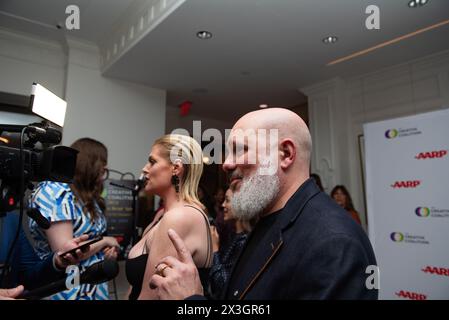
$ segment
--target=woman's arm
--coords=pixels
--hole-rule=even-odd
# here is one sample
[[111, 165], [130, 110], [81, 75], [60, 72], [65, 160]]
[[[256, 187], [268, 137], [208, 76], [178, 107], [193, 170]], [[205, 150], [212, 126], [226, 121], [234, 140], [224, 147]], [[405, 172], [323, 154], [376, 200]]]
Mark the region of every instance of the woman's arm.
[[73, 238], [73, 225], [71, 221], [60, 221], [51, 223], [50, 228], [45, 231], [50, 248], [52, 252], [56, 252], [61, 251], [65, 243]]
[[107, 236], [102, 238], [102, 240], [95, 243], [90, 246], [90, 250], [88, 251], [93, 251], [95, 255], [98, 251], [104, 250], [107, 257], [109, 258], [113, 258], [112, 255], [113, 255], [112, 251], [115, 251], [115, 259], [117, 254], [120, 247], [117, 241], [114, 237]]
[[[52, 223], [49, 229], [45, 231], [50, 248], [54, 252], [64, 251], [63, 248], [67, 242], [73, 239], [73, 225], [71, 221], [60, 221]], [[83, 254], [80, 260], [84, 260], [94, 255], [104, 248], [118, 246], [118, 244], [115, 238], [109, 237], [104, 237], [102, 240], [89, 246], [89, 250]], [[77, 253], [78, 257], [80, 255]]]
[[125, 294], [126, 299], [128, 299], [129, 301], [132, 290], [132, 287], [131, 284], [128, 288], [126, 295]]
[[210, 226], [212, 242], [212, 246], [213, 252], [214, 253], [218, 252], [220, 248], [220, 240], [218, 232], [216, 227], [214, 226]]
[[[176, 251], [167, 235], [168, 229], [174, 229], [184, 242], [195, 260], [199, 259], [196, 254], [203, 242], [201, 241], [203, 233], [202, 229], [205, 229], [204, 219], [200, 214], [193, 212], [188, 208], [173, 209], [166, 213], [164, 217], [156, 228], [150, 243], [147, 241], [146, 245], [152, 246], [146, 248], [149, 253], [141, 292], [138, 299], [156, 299], [155, 290], [149, 288], [149, 282], [155, 271], [156, 264], [163, 258], [167, 256], [177, 257]], [[198, 265], [198, 260], [194, 262]]]

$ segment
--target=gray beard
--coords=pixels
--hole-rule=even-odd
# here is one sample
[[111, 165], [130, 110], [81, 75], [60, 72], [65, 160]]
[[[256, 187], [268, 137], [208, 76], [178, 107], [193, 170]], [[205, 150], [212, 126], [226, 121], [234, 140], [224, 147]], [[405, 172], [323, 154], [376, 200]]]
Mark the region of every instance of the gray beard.
[[235, 218], [247, 221], [257, 217], [269, 206], [278, 195], [280, 190], [280, 182], [277, 174], [267, 175], [260, 175], [257, 170], [255, 174], [247, 179], [243, 179], [239, 190], [232, 195], [231, 205]]

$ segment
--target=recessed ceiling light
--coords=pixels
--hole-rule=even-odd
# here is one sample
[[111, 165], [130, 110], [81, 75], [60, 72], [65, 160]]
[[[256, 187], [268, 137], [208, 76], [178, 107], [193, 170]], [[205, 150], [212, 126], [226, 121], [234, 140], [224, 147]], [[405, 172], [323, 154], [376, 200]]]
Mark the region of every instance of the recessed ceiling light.
[[204, 31], [198, 31], [196, 35], [197, 35], [197, 37], [203, 40], [210, 39], [212, 37], [212, 33], [208, 31], [202, 30]]
[[338, 40], [339, 39], [335, 36], [328, 36], [322, 39], [323, 43], [328, 44], [332, 44], [337, 42]]
[[420, 7], [425, 5], [430, 1], [426, 0], [412, 0], [408, 2], [408, 6], [411, 8], [415, 8]]
[[266, 104], [261, 104], [260, 103], [259, 108], [265, 109], [263, 108], [268, 108], [268, 105]]

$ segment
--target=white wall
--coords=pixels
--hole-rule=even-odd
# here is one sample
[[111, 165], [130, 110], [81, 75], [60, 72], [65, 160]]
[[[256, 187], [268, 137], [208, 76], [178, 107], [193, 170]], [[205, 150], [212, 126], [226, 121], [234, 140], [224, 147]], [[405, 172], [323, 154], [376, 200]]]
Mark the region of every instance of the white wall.
[[364, 123], [405, 116], [449, 107], [449, 51], [446, 51], [368, 74], [362, 75], [348, 79], [333, 79], [301, 89], [308, 97], [309, 103], [309, 116], [314, 147], [312, 161], [312, 170], [320, 174], [325, 182], [325, 186], [328, 193], [335, 184], [343, 184], [347, 186], [353, 198], [356, 209], [360, 212], [364, 224], [365, 222], [365, 212], [363, 198], [363, 190], [358, 141], [358, 136], [363, 134], [362, 124]]
[[32, 83], [37, 82], [43, 85], [60, 97], [64, 97], [64, 83], [65, 75], [66, 57], [60, 44], [43, 41], [38, 39], [24, 34], [14, 33], [5, 29], [0, 29], [0, 91], [24, 95], [30, 95]]
[[207, 129], [211, 128], [218, 129], [221, 133], [224, 139], [225, 129], [231, 129], [235, 122], [236, 121], [222, 121], [215, 119], [196, 116], [193, 112], [186, 116], [181, 116], [179, 107], [167, 106], [166, 108], [166, 133], [170, 133], [175, 129], [182, 128], [188, 130], [192, 135], [193, 125], [193, 121], [201, 120], [201, 129], [203, 133]]
[[145, 86], [106, 78], [101, 75], [98, 50], [94, 45], [68, 40], [68, 49], [64, 50], [61, 44], [43, 41], [29, 35], [20, 34], [7, 30], [0, 30], [0, 91], [29, 95], [32, 82], [39, 82], [59, 96], [67, 100], [68, 105], [62, 143], [68, 145], [79, 138], [88, 136], [103, 142], [109, 148], [109, 167], [121, 171], [138, 174], [147, 159], [149, 149], [153, 141], [165, 133], [165, 91], [155, 89]]
[[145, 86], [102, 77], [99, 67], [98, 52], [94, 47], [73, 41], [69, 41], [69, 52], [66, 95], [68, 107], [64, 129], [63, 143], [68, 145], [77, 139], [86, 136], [95, 138], [106, 144], [109, 150], [109, 167], [124, 172], [129, 171], [137, 175], [147, 161], [149, 149], [155, 139], [164, 134], [165, 128], [165, 91], [155, 89]]

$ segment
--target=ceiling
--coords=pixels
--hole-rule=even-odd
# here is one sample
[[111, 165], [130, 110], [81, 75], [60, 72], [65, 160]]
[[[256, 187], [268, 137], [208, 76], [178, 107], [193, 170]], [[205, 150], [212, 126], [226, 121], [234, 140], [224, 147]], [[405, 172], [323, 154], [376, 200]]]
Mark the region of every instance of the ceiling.
[[[132, 81], [167, 90], [169, 105], [174, 106], [185, 100], [193, 101], [192, 113], [206, 117], [228, 120], [262, 104], [290, 106], [300, 104], [305, 98], [297, 89], [337, 76], [349, 77], [379, 69], [444, 50], [449, 48], [449, 24], [353, 59], [333, 66], [325, 66], [328, 62], [445, 20], [449, 19], [449, 0], [430, 0], [427, 5], [417, 9], [408, 9], [407, 0], [187, 0], [182, 5], [167, 17], [152, 31], [144, 37], [105, 71], [105, 76]], [[65, 20], [65, 7], [69, 4], [80, 5], [82, 27], [75, 36], [98, 43], [135, 1], [129, 0], [43, 0], [39, 1], [13, 0], [2, 0], [0, 4], [0, 10], [50, 24]], [[37, 26], [11, 18], [6, 19], [0, 15], [0, 25], [52, 38], [54, 30]], [[365, 26], [365, 8], [373, 4], [380, 7], [380, 30], [367, 30]], [[199, 30], [209, 30], [213, 35], [210, 40], [202, 40], [195, 36]], [[338, 36], [339, 41], [332, 45], [325, 45], [321, 40], [328, 35]]]
[[[26, 33], [30, 33], [41, 37], [47, 39], [59, 41], [64, 32], [56, 28], [57, 23], [63, 26], [68, 15], [65, 11], [68, 5], [77, 5], [80, 10], [80, 29], [70, 31], [70, 35], [78, 38], [97, 43], [104, 36], [113, 28], [116, 21], [124, 14], [128, 8], [136, 0], [32, 0], [0, 0], [0, 11], [6, 12], [25, 19], [8, 16], [0, 13], [0, 26]], [[33, 20], [33, 22], [24, 20], [26, 19]]]

